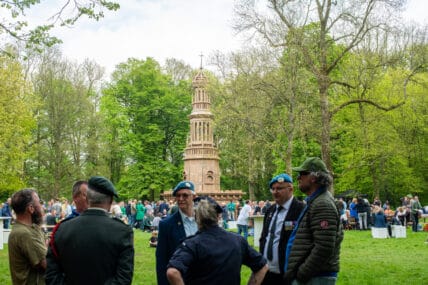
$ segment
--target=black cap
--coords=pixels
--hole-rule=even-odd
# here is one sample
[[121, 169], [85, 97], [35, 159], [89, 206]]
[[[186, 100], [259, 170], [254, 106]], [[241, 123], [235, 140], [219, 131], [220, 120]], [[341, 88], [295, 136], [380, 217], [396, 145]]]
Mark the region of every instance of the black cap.
[[89, 179], [88, 184], [88, 188], [97, 192], [112, 196], [114, 196], [118, 199], [118, 195], [114, 186], [111, 181], [101, 176], [94, 176]]

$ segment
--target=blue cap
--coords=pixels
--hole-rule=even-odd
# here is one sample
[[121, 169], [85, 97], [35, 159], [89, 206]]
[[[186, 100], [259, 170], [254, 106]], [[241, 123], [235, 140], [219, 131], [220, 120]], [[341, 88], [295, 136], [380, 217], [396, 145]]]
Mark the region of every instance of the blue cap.
[[188, 181], [180, 181], [173, 190], [173, 196], [175, 196], [178, 191], [183, 189], [187, 189], [192, 191], [193, 194], [195, 194], [194, 185], [192, 182]]
[[269, 183], [269, 188], [271, 189], [273, 184], [277, 182], [284, 182], [293, 183], [292, 178], [287, 174], [283, 173], [278, 175], [273, 178], [272, 179]]

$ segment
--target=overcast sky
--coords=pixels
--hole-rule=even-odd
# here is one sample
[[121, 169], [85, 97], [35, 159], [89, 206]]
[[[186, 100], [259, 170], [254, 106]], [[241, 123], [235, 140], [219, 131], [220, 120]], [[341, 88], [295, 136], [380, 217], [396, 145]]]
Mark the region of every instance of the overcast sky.
[[[86, 57], [106, 68], [107, 74], [112, 72], [117, 64], [124, 62], [131, 57], [142, 59], [152, 57], [162, 64], [166, 58], [175, 58], [181, 60], [195, 68], [199, 67], [201, 52], [207, 56], [216, 50], [227, 52], [239, 49], [244, 44], [242, 38], [234, 35], [232, 28], [233, 6], [234, 0], [120, 0], [121, 9], [117, 11], [106, 13], [105, 17], [98, 22], [81, 19], [73, 28], [62, 28], [55, 33], [63, 40], [61, 50], [68, 59], [82, 62]], [[421, 23], [427, 23], [428, 0], [409, 0], [409, 7], [405, 15]], [[50, 15], [58, 8], [51, 5], [58, 2], [47, 1], [50, 6], [43, 8], [43, 14]], [[40, 11], [34, 10], [32, 17], [43, 18]]]

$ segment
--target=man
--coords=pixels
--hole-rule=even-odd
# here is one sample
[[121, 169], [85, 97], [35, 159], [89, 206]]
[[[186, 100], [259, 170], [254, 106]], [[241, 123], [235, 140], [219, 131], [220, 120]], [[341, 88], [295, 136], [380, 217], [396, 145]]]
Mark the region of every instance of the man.
[[413, 196], [415, 197], [411, 200], [411, 204], [412, 230], [413, 232], [417, 232], [418, 230], [419, 217], [420, 213], [419, 211], [423, 208], [422, 207], [419, 201], [418, 196]]
[[307, 195], [306, 201], [306, 205], [298, 219], [297, 224], [292, 233], [287, 244], [285, 266], [285, 281], [290, 282], [294, 285], [305, 284], [335, 284], [337, 279], [337, 274], [339, 270], [339, 265], [340, 245], [343, 239], [343, 230], [340, 221], [340, 215], [335, 203], [334, 199], [328, 189], [332, 182], [332, 178], [323, 161], [316, 157], [310, 157], [299, 167], [292, 168], [298, 172], [298, 185], [300, 190]]
[[159, 206], [159, 212], [162, 213], [165, 211], [168, 212], [170, 210], [169, 205], [165, 200], [162, 200]]
[[47, 233], [48, 232], [52, 232], [53, 228], [56, 226], [58, 221], [56, 217], [56, 210], [53, 208], [52, 207], [49, 213], [48, 212], [45, 218], [46, 218]]
[[36, 191], [32, 189], [24, 189], [13, 194], [11, 201], [11, 205], [16, 215], [16, 220], [9, 237], [8, 243], [9, 251], [9, 265], [13, 285], [24, 284], [45, 284], [44, 275], [46, 268], [46, 248], [44, 234], [40, 226], [43, 216], [43, 209]]
[[251, 209], [250, 202], [251, 201], [247, 200], [241, 210], [238, 216], [236, 224], [237, 224], [238, 230], [238, 234], [244, 233], [243, 234], [245, 239], [247, 240], [248, 238], [248, 225], [249, 217], [251, 213]]
[[197, 230], [197, 225], [194, 217], [193, 200], [195, 197], [194, 184], [189, 181], [180, 181], [173, 190], [173, 196], [175, 197], [178, 207], [178, 211], [166, 218], [160, 221], [159, 225], [158, 240], [156, 251], [156, 263], [157, 279], [158, 285], [169, 285], [166, 274], [167, 266], [169, 260], [180, 243], [187, 237], [195, 234]]
[[4, 203], [2, 208], [1, 211], [1, 216], [4, 217], [8, 217], [11, 219], [4, 219], [3, 224], [4, 222], [3, 227], [5, 229], [9, 229], [11, 221], [12, 215], [10, 207], [11, 203], [11, 198], [8, 198], [6, 202]]
[[108, 213], [114, 197], [117, 197], [117, 193], [112, 183], [104, 177], [96, 176], [90, 178], [88, 182], [87, 197], [89, 208], [76, 218], [66, 220], [59, 225], [53, 235], [48, 249], [46, 279], [46, 284], [131, 284], [132, 280], [134, 260], [133, 233], [131, 228], [118, 219], [110, 217]]
[[270, 285], [281, 284], [284, 272], [285, 252], [287, 243], [296, 222], [304, 206], [303, 202], [298, 201], [293, 195], [294, 190], [292, 178], [287, 174], [280, 174], [272, 178], [269, 184], [270, 191], [275, 202], [267, 211], [264, 217], [259, 250], [268, 261], [269, 270], [266, 275], [263, 281], [262, 285]]
[[82, 213], [87, 209], [88, 209], [88, 203], [86, 198], [87, 196], [87, 191], [88, 185], [87, 181], [83, 181], [81, 180], [76, 182], [75, 182], [72, 188], [72, 197], [75, 205], [75, 209], [72, 210], [72, 213], [66, 218], [71, 218], [79, 216]]
[[236, 207], [235, 203], [231, 200], [230, 201], [227, 205], [227, 209], [229, 213], [229, 220], [234, 221], [235, 221], [235, 213]]
[[258, 202], [254, 209], [253, 215], [265, 215], [267, 209], [265, 205], [265, 203], [262, 199], [261, 201], [258, 201]]
[[243, 264], [249, 267], [253, 273], [248, 284], [254, 285], [260, 284], [267, 269], [266, 261], [261, 254], [254, 250], [243, 237], [224, 230], [218, 224], [219, 215], [223, 212], [222, 207], [209, 197], [199, 197], [195, 199], [195, 205], [196, 218], [199, 230], [196, 235], [188, 238], [179, 247], [169, 261], [167, 273], [168, 279], [172, 285], [186, 284], [190, 285], [195, 284], [213, 285], [222, 284], [226, 285], [233, 284], [241, 284], [241, 267]]

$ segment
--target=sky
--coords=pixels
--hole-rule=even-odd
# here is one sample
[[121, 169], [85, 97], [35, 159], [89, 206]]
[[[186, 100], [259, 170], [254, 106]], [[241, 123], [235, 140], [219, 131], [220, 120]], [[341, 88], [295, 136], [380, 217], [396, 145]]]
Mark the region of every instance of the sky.
[[[162, 65], [167, 58], [175, 58], [184, 62], [194, 68], [199, 68], [201, 59], [200, 54], [208, 56], [215, 51], [226, 53], [237, 50], [245, 45], [244, 39], [240, 35], [235, 35], [232, 28], [234, 0], [115, 0], [120, 3], [121, 8], [117, 11], [105, 13], [105, 17], [98, 22], [92, 20], [80, 19], [73, 27], [57, 29], [53, 34], [61, 38], [63, 42], [61, 49], [66, 58], [80, 62], [87, 58], [93, 60], [105, 68], [107, 75], [111, 73], [117, 64], [124, 62], [129, 58], [145, 59], [147, 57], [152, 57]], [[428, 0], [408, 0], [408, 8], [405, 13], [405, 17], [428, 25]], [[41, 9], [33, 10], [32, 18], [39, 19], [46, 19], [59, 9], [51, 3], [59, 3], [55, 0], [49, 0]]]

